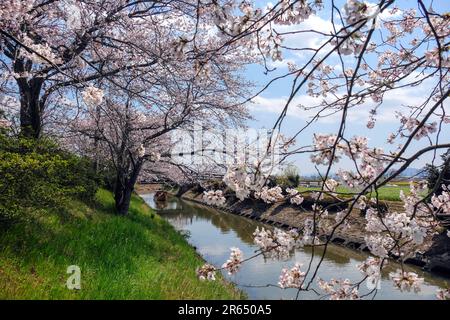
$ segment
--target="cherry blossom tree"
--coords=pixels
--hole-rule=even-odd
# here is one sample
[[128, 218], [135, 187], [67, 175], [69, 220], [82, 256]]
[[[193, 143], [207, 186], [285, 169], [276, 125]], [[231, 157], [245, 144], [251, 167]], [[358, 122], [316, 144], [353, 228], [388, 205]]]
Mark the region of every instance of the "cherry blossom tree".
[[[242, 104], [243, 97], [248, 95], [251, 84], [240, 76], [240, 71], [245, 64], [256, 61], [254, 56], [234, 45], [229, 45], [225, 51], [221, 53], [222, 39], [215, 34], [209, 34], [210, 28], [195, 29], [191, 24], [198, 20], [188, 17], [184, 18], [185, 26], [174, 26], [167, 21], [171, 16], [170, 14], [161, 25], [154, 27], [161, 42], [157, 42], [155, 50], [162, 50], [168, 54], [144, 74], [136, 75], [134, 71], [129, 72], [113, 83], [107, 82], [99, 83], [98, 87], [88, 86], [81, 94], [82, 103], [80, 111], [72, 120], [69, 116], [62, 124], [71, 128], [71, 136], [81, 134], [81, 139], [86, 139], [88, 149], [96, 152], [100, 150], [113, 165], [116, 173], [115, 191], [116, 209], [121, 214], [127, 213], [132, 192], [138, 177], [161, 176], [176, 181], [193, 172], [177, 163], [171, 158], [172, 140], [170, 134], [175, 130], [186, 129], [195, 121], [201, 121], [203, 128], [207, 129], [212, 127], [225, 129], [229, 127], [242, 125], [248, 114]], [[178, 47], [165, 39], [170, 39], [172, 33], [184, 32], [185, 37], [192, 36], [195, 31], [195, 50], [199, 52], [219, 48], [209, 58], [200, 65], [199, 59], [190, 59], [188, 54], [179, 51]], [[184, 50], [189, 50], [190, 44], [184, 44]], [[80, 145], [76, 140], [74, 145]]]
[[[105, 155], [113, 162], [117, 175], [115, 186], [116, 207], [119, 213], [126, 214], [134, 185], [146, 160], [163, 163], [159, 157], [168, 146], [167, 133], [197, 119], [207, 119], [207, 125], [226, 126], [239, 124], [246, 116], [240, 100], [250, 85], [240, 77], [239, 73], [244, 64], [257, 61], [251, 47], [233, 35], [225, 35], [217, 24], [219, 4], [193, 1], [170, 1], [166, 2], [142, 1], [33, 1], [14, 1], [1, 5], [2, 19], [0, 34], [3, 83], [1, 92], [3, 100], [18, 101], [21, 133], [37, 138], [41, 135], [44, 117], [50, 118], [47, 131], [57, 135], [73, 147], [93, 151], [95, 160]], [[169, 174], [174, 172], [166, 161], [166, 168], [144, 170]], [[72, 133], [65, 136], [68, 127]], [[78, 137], [75, 131], [83, 135]]]
[[16, 106], [19, 115], [21, 131], [25, 136], [40, 137], [46, 112], [49, 108], [65, 104], [67, 97], [77, 96], [81, 90], [94, 99], [99, 98], [93, 88], [90, 93], [86, 90], [101, 82], [112, 84], [122, 88], [121, 79], [132, 73], [134, 77], [147, 76], [146, 81], [152, 83], [149, 73], [166, 72], [162, 68], [164, 61], [178, 59], [180, 64], [188, 59], [190, 65], [195, 65], [198, 73], [207, 74], [213, 54], [227, 52], [232, 36], [223, 37], [208, 49], [205, 34], [217, 16], [213, 12], [218, 5], [208, 2], [170, 0], [164, 2], [145, 0], [134, 1], [126, 0], [89, 1], [85, 0], [13, 0], [1, 2], [0, 7], [1, 20], [0, 25], [0, 66], [2, 75], [0, 92], [3, 103]]
[[[137, 24], [138, 20], [151, 15], [160, 6], [144, 1], [131, 2], [127, 1], [36, 1], [32, 0], [24, 1], [3, 1], [0, 7], [2, 19], [0, 26], [0, 46], [2, 65], [3, 89], [20, 104], [20, 125], [24, 135], [37, 137], [41, 134], [43, 117], [47, 105], [75, 90], [88, 86], [90, 81], [107, 78], [111, 81], [123, 71], [143, 69], [154, 64], [154, 59], [141, 54], [138, 60], [136, 56], [139, 49], [131, 42], [139, 43], [144, 40], [142, 32], [145, 26]], [[105, 68], [105, 61], [108, 61], [108, 69]]]

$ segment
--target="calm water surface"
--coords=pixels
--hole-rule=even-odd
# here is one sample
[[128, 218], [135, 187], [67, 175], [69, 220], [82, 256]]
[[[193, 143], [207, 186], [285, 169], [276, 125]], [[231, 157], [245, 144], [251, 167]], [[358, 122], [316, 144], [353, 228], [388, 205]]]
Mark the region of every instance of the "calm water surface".
[[[246, 218], [219, 211], [175, 198], [171, 198], [166, 204], [164, 208], [158, 207], [153, 200], [153, 194], [144, 194], [143, 198], [151, 207], [155, 208], [162, 217], [166, 219], [177, 229], [189, 235], [188, 240], [209, 263], [219, 267], [228, 259], [231, 247], [235, 246], [243, 250], [244, 258], [251, 256], [257, 248], [253, 243], [252, 234], [257, 226], [265, 226], [261, 223]], [[224, 272], [224, 276], [229, 280], [237, 284], [239, 288], [246, 292], [250, 299], [294, 299], [297, 292], [294, 288], [284, 290], [273, 286], [261, 287], [270, 284], [277, 285], [280, 270], [284, 267], [292, 267], [296, 261], [302, 263], [304, 270], [311, 259], [311, 250], [302, 248], [296, 250], [290, 258], [284, 261], [268, 259], [260, 256], [243, 264], [240, 270], [236, 275], [230, 276]], [[355, 282], [361, 280], [362, 276], [355, 266], [365, 260], [368, 254], [330, 244], [318, 274], [324, 280], [347, 278]], [[425, 278], [425, 282], [420, 293], [409, 292], [401, 292], [393, 286], [392, 282], [388, 278], [388, 273], [395, 270], [399, 265], [391, 261], [384, 271], [380, 288], [375, 295], [374, 299], [435, 299], [436, 290], [447, 286], [447, 280], [422, 271], [415, 267], [407, 267], [408, 271], [413, 271]], [[299, 299], [317, 299], [317, 295], [312, 292], [301, 292]], [[369, 292], [364, 283], [360, 290], [360, 295]], [[321, 254], [316, 248], [317, 261]]]

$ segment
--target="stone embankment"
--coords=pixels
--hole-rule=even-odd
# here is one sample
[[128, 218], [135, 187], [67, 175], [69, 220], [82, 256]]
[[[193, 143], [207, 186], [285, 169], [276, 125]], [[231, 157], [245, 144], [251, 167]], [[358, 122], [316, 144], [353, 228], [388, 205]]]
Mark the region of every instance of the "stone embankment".
[[[283, 203], [267, 204], [261, 201], [249, 199], [243, 201], [239, 201], [235, 198], [231, 196], [227, 196], [226, 206], [215, 209], [242, 216], [259, 221], [268, 225], [284, 229], [297, 228], [301, 228], [307, 218], [314, 217], [307, 203], [304, 207], [295, 206], [288, 203]], [[450, 278], [450, 241], [445, 232], [434, 237], [434, 242], [430, 250], [423, 254], [417, 253], [416, 257], [408, 260], [405, 262], [419, 266], [428, 271], [435, 272]], [[349, 226], [342, 225], [337, 228], [331, 239], [331, 242], [340, 245], [357, 250], [368, 251], [364, 238], [364, 231], [365, 223], [364, 214], [358, 209], [354, 209], [348, 218]], [[206, 205], [203, 199], [203, 193], [194, 187], [181, 195], [181, 198], [201, 204]], [[390, 210], [399, 211], [403, 210], [402, 202], [386, 201], [384, 203]], [[331, 224], [335, 224], [335, 213], [330, 211], [329, 216], [325, 219], [329, 219]], [[324, 234], [322, 237], [326, 239], [329, 235]]]

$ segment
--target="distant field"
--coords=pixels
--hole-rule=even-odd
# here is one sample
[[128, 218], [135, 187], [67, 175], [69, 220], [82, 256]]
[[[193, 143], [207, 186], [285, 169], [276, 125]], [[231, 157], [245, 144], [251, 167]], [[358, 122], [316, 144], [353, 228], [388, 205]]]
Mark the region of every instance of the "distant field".
[[[378, 189], [378, 198], [381, 200], [400, 201], [400, 191], [402, 190], [406, 195], [410, 193], [409, 184], [408, 182], [400, 182], [395, 184], [395, 186], [384, 186]], [[357, 191], [343, 186], [339, 186], [336, 191], [339, 193], [354, 193]], [[320, 190], [320, 187], [301, 187], [297, 187], [300, 192], [313, 191]], [[367, 194], [368, 197], [375, 197], [376, 195], [373, 191], [372, 194]]]

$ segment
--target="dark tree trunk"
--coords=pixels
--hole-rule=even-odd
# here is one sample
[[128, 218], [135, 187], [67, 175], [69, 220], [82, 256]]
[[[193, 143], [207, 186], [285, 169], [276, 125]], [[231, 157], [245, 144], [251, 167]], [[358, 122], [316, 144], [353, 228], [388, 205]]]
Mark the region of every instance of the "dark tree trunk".
[[134, 186], [136, 182], [139, 175], [142, 164], [138, 162], [135, 166], [131, 173], [127, 173], [121, 170], [120, 169], [117, 175], [114, 193], [115, 201], [115, 206], [118, 214], [122, 215], [126, 215], [128, 212], [131, 200], [131, 197], [134, 190]]
[[126, 215], [128, 212], [131, 200], [132, 193], [134, 189], [134, 186], [127, 185], [123, 186], [121, 185], [116, 185], [115, 194], [115, 205], [117, 213], [121, 215]]
[[20, 78], [17, 80], [20, 93], [20, 119], [21, 133], [23, 136], [36, 139], [40, 137], [42, 126], [42, 118], [44, 101], [42, 101], [40, 95], [43, 82], [43, 78], [35, 78], [28, 80], [25, 78]]

